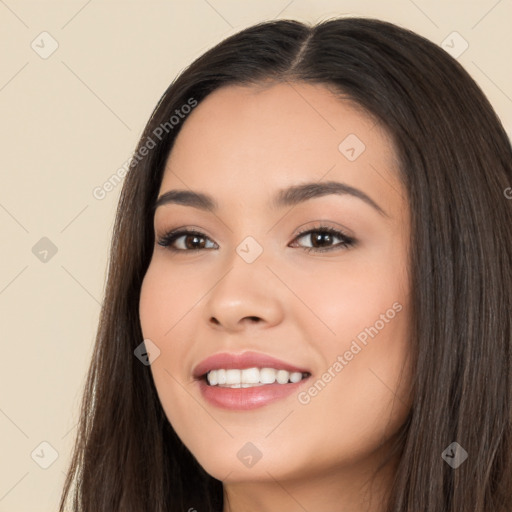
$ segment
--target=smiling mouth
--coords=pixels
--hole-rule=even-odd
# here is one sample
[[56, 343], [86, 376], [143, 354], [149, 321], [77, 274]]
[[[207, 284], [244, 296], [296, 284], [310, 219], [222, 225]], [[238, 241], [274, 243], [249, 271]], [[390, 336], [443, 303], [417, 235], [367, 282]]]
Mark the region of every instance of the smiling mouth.
[[310, 372], [291, 372], [281, 369], [277, 369], [266, 367], [261, 368], [255, 367], [244, 369], [218, 369], [212, 370], [203, 375], [201, 378], [208, 386], [230, 388], [248, 388], [276, 384], [280, 385], [293, 384], [297, 383], [311, 376]]

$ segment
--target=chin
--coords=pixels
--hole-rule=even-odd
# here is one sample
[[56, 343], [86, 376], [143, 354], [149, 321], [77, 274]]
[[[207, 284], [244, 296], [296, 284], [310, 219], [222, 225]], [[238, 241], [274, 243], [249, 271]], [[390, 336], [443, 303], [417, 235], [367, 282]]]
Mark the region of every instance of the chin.
[[270, 445], [265, 448], [261, 447], [261, 443], [255, 443], [231, 440], [231, 442], [223, 445], [218, 444], [215, 450], [210, 446], [198, 451], [191, 451], [196, 459], [206, 472], [213, 477], [224, 482], [234, 482], [263, 481], [275, 479], [280, 480], [298, 476], [306, 467], [306, 461], [291, 460], [279, 447]]

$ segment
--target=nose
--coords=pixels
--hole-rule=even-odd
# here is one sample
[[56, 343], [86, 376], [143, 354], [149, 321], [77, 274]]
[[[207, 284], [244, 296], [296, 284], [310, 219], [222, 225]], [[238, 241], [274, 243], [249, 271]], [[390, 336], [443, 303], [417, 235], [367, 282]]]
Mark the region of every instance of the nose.
[[263, 261], [258, 260], [249, 264], [237, 257], [239, 261], [233, 260], [229, 269], [217, 282], [207, 297], [203, 313], [205, 319], [212, 328], [225, 330], [231, 332], [238, 332], [251, 326], [259, 325], [262, 329], [277, 325], [282, 321], [284, 311], [281, 293], [281, 287], [276, 286], [275, 278]]

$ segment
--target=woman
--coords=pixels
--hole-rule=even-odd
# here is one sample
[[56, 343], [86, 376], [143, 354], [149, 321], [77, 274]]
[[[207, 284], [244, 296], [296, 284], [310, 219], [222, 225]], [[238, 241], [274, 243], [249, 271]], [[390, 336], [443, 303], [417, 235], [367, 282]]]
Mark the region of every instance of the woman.
[[124, 184], [117, 213], [106, 292], [93, 359], [84, 396], [77, 441], [60, 508], [61, 512], [75, 481], [72, 511], [263, 511], [278, 510], [412, 512], [503, 512], [512, 510], [512, 325], [512, 205], [505, 192], [512, 184], [512, 150], [504, 130], [485, 96], [463, 68], [439, 47], [412, 32], [377, 19], [332, 19], [313, 26], [284, 20], [258, 24], [228, 38], [196, 60], [169, 86], [146, 125]]

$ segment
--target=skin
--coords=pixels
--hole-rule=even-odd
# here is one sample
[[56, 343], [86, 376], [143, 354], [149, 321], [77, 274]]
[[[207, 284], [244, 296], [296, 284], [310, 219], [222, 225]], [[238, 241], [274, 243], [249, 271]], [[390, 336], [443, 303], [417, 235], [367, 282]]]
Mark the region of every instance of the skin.
[[[341, 99], [323, 85], [281, 83], [262, 86], [228, 86], [217, 90], [200, 103], [186, 119], [167, 162], [159, 195], [172, 189], [190, 189], [212, 195], [220, 206], [215, 214], [184, 205], [169, 204], [158, 207], [154, 216], [155, 249], [140, 292], [140, 320], [144, 337], [152, 340], [162, 352], [150, 367], [164, 412], [180, 438], [209, 474], [224, 482], [225, 512], [256, 511], [381, 511], [397, 459], [378, 475], [371, 490], [368, 482], [410, 410], [408, 265], [409, 209], [399, 177], [394, 146], [382, 127], [347, 99]], [[297, 394], [250, 411], [228, 411], [204, 401], [191, 372], [197, 364], [210, 355], [224, 351], [240, 353], [248, 350], [267, 354], [310, 370], [312, 377], [299, 390], [306, 391], [331, 367], [331, 380], [306, 404], [300, 402]], [[273, 209], [267, 204], [278, 189], [311, 181], [339, 181], [362, 190], [383, 209], [385, 216], [357, 197], [331, 194], [310, 199], [295, 206]], [[334, 249], [329, 252], [306, 252], [303, 247], [315, 245], [311, 235], [296, 236], [299, 228], [317, 228], [318, 222], [345, 232], [357, 240], [353, 247], [339, 247], [339, 237], [319, 243]], [[332, 366], [364, 329], [374, 325], [397, 302], [401, 308], [353, 358], [337, 373]], [[194, 250], [194, 237], [177, 239], [173, 246], [187, 250], [176, 254], [156, 243], [167, 231], [190, 226], [205, 234], [206, 249]], [[356, 134], [367, 148], [352, 162], [337, 147], [350, 134]], [[249, 265], [235, 249], [249, 235], [264, 249], [261, 255]], [[236, 457], [239, 450], [249, 441], [263, 454], [256, 464], [248, 468]]]

